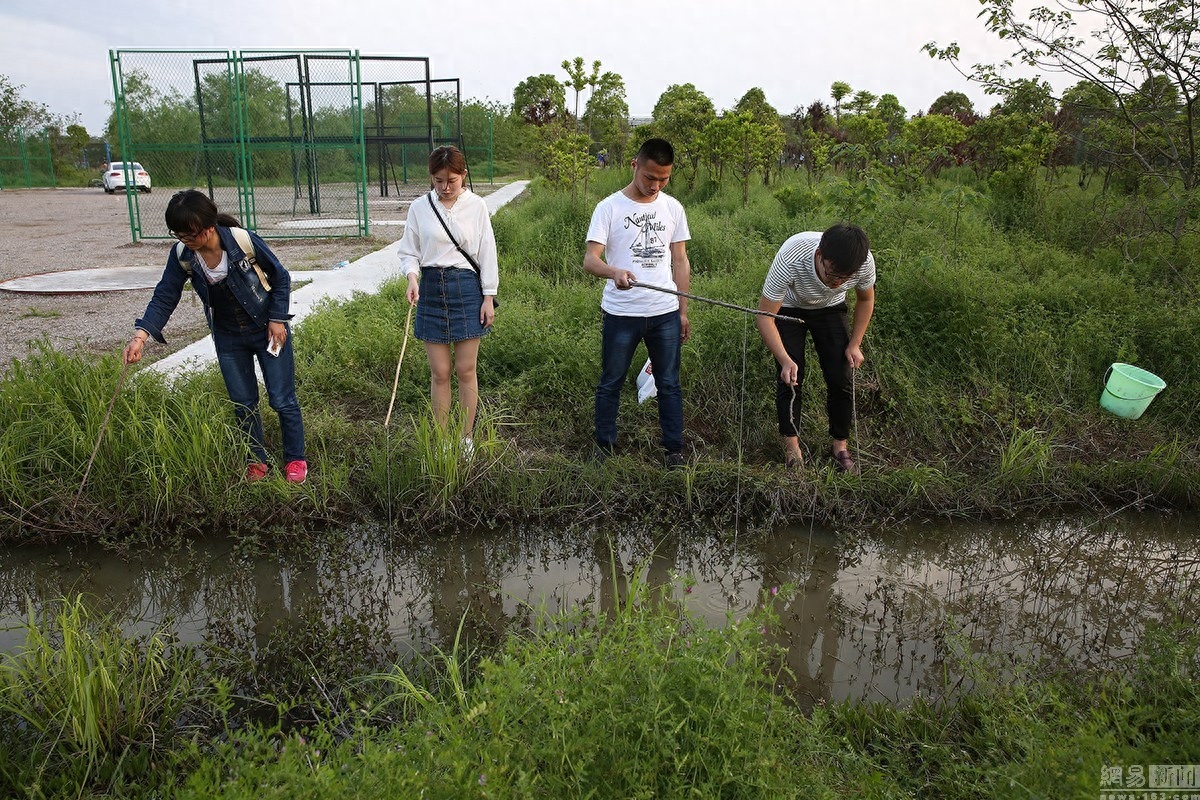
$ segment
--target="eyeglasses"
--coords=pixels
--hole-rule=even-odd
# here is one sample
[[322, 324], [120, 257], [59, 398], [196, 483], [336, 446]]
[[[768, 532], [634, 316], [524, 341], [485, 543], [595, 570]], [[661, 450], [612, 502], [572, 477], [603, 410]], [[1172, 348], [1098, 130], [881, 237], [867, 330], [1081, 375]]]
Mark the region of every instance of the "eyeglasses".
[[169, 234], [180, 241], [195, 241], [206, 233], [210, 229], [204, 228], [198, 231], [192, 232], [186, 232], [168, 231]]
[[820, 256], [820, 260], [823, 282], [830, 288], [835, 289], [841, 286], [854, 277], [854, 273], [847, 275], [838, 274], [832, 271], [829, 266], [830, 261], [823, 256]]

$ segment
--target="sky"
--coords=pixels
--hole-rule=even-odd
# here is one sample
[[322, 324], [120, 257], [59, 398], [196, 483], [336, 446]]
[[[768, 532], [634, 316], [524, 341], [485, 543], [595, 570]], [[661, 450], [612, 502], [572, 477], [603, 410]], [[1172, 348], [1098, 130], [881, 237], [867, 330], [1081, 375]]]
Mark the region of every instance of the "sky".
[[47, 105], [53, 114], [76, 115], [92, 134], [103, 133], [113, 95], [109, 53], [116, 49], [357, 49], [361, 54], [429, 57], [433, 78], [458, 78], [463, 97], [511, 103], [513, 87], [529, 76], [548, 72], [565, 80], [561, 61], [579, 56], [623, 77], [631, 116], [649, 116], [660, 95], [672, 84], [693, 83], [721, 110], [731, 108], [747, 90], [760, 86], [775, 109], [785, 114], [819, 99], [829, 104], [831, 83], [841, 80], [857, 90], [895, 94], [911, 116], [948, 90], [963, 91], [983, 113], [995, 102], [946, 63], [931, 59], [920, 49], [925, 42], [960, 43], [965, 64], [1002, 61], [1012, 52], [977, 19], [979, 0], [741, 0], [660, 0], [652, 5], [621, 0], [583, 4], [562, 0], [442, 0], [435, 2], [383, 2], [379, 0], [209, 0], [203, 4], [178, 0], [0, 0], [0, 23], [5, 45], [0, 51], [0, 73], [22, 88], [22, 98]]

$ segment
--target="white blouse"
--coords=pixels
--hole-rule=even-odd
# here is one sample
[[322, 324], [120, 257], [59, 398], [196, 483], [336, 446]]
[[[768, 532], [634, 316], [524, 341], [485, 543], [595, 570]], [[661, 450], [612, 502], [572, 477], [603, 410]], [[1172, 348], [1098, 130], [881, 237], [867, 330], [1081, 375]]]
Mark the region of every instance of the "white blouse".
[[432, 197], [438, 213], [453, 233], [458, 242], [475, 260], [481, 271], [482, 291], [484, 295], [496, 295], [498, 290], [498, 263], [495, 240], [488, 210], [484, 199], [465, 188], [450, 210], [442, 205], [433, 191], [413, 201], [409, 207], [403, 236], [398, 247], [399, 260], [405, 275], [418, 272], [421, 267], [452, 267], [474, 271], [467, 259], [459, 252], [434, 214], [428, 198]]

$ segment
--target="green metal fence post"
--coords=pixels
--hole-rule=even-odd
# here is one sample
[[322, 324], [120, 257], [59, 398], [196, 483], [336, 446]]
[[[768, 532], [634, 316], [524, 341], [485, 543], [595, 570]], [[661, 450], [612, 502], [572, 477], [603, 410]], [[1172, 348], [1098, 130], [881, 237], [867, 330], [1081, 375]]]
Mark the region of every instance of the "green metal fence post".
[[54, 170], [53, 155], [49, 135], [45, 133], [43, 135], [43, 139], [46, 146], [47, 162], [50, 175], [51, 186], [55, 188], [57, 187], [55, 171]]
[[[117, 124], [118, 139], [121, 145], [120, 155], [122, 162], [129, 160], [130, 156], [128, 145], [130, 139], [127, 116], [127, 110], [123, 91], [124, 83], [121, 66], [120, 51], [109, 51], [114, 93], [114, 114]], [[134, 243], [138, 243], [140, 230], [139, 219], [132, 194], [127, 180], [126, 191], [126, 200], [130, 224], [131, 238]]]
[[356, 140], [357, 179], [358, 187], [357, 198], [360, 236], [369, 236], [369, 210], [367, 190], [367, 167], [364, 124], [362, 104], [362, 74], [359, 50], [353, 50], [351, 59], [352, 79], [352, 110]]
[[29, 165], [28, 152], [24, 134], [18, 131], [18, 141], [25, 184], [25, 188], [32, 188], [32, 178]]

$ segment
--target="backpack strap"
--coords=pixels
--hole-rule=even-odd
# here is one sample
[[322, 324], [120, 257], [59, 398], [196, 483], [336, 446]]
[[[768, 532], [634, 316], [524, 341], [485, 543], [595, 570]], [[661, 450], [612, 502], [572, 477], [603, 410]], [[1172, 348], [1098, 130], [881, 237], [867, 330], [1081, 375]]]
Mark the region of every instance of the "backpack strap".
[[256, 273], [263, 287], [267, 292], [271, 292], [271, 286], [264, 272], [260, 267], [257, 262], [256, 252], [249, 233], [246, 229], [239, 227], [232, 227], [230, 229], [239, 246], [246, 255]]
[[182, 241], [177, 241], [174, 248], [176, 257], [181, 267], [190, 278], [192, 266], [191, 259], [184, 258], [184, 255], [186, 248]]
[[[249, 233], [246, 229], [239, 227], [232, 227], [230, 230], [239, 246], [247, 256], [263, 287], [267, 292], [271, 292], [271, 286], [263, 270], [259, 267], [254, 246]], [[176, 243], [175, 250], [176, 257], [184, 271], [190, 276], [192, 268], [192, 260], [183, 256], [186, 250], [185, 244], [181, 241]]]

